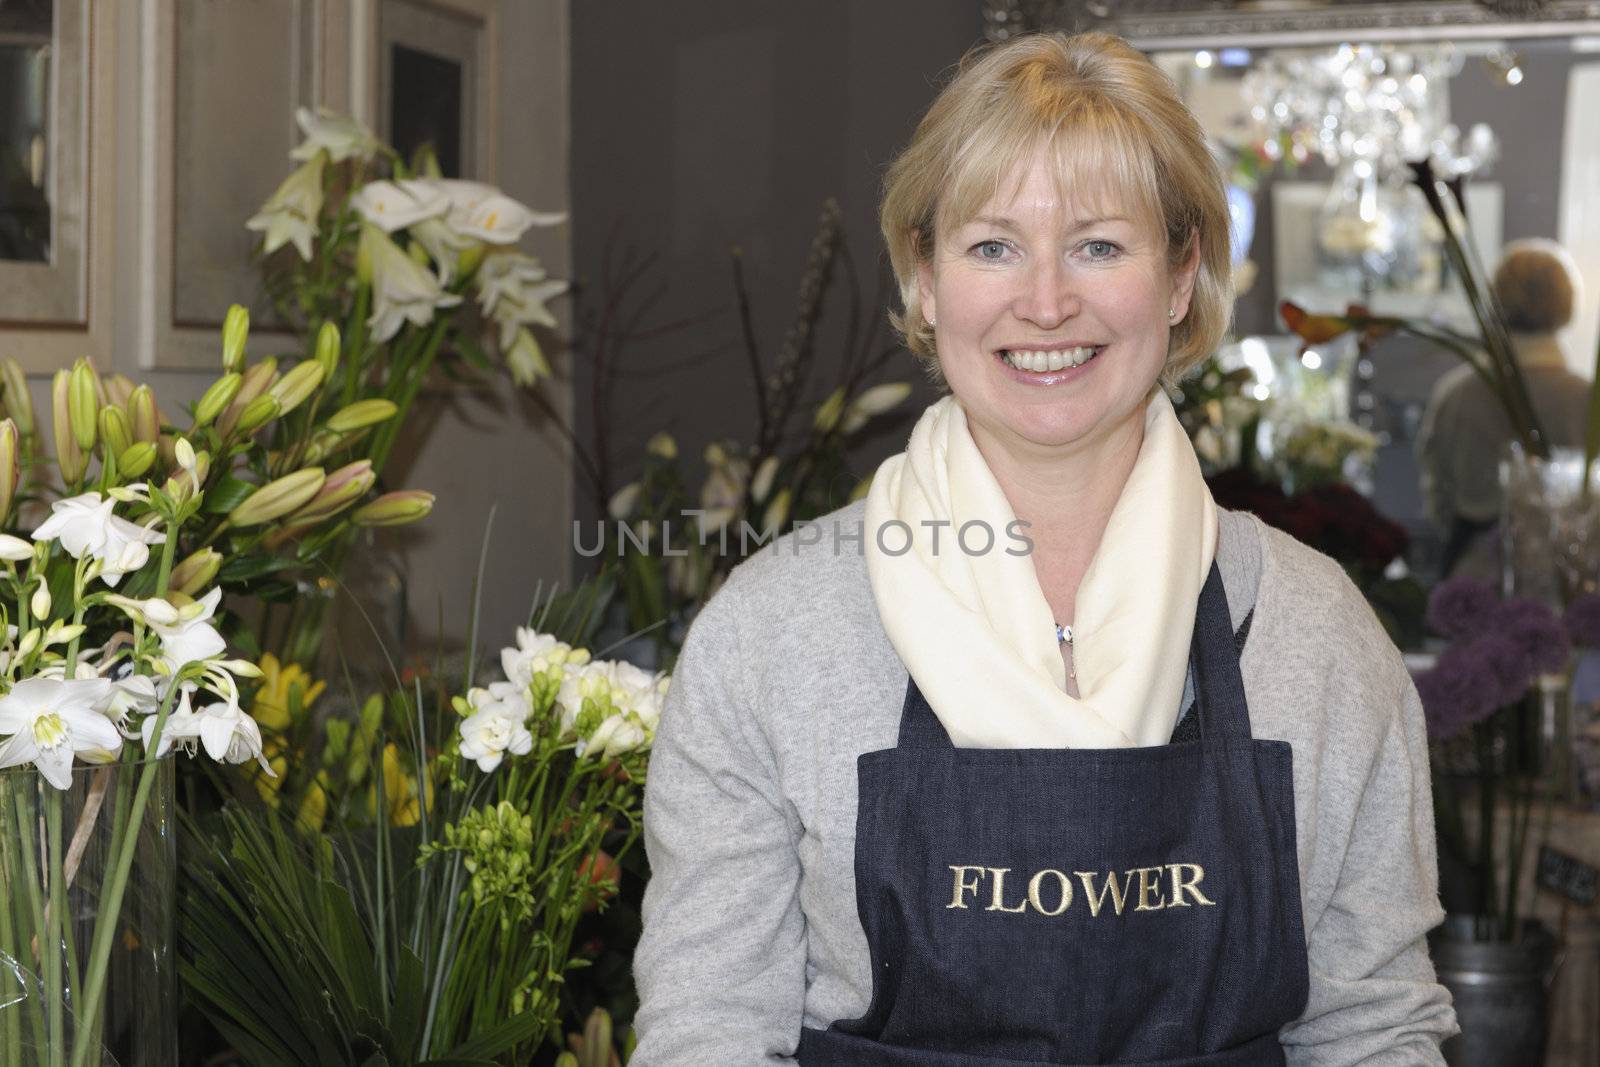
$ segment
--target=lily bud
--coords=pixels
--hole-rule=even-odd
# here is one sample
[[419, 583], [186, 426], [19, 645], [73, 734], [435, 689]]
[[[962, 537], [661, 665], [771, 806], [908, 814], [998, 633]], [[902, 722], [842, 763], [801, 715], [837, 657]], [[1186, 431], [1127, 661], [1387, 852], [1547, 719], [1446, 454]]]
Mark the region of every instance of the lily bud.
[[552, 371], [549, 363], [532, 332], [525, 327], [518, 330], [513, 344], [504, 356], [514, 384], [525, 387], [534, 385], [539, 379], [552, 376]]
[[22, 638], [17, 647], [15, 655], [15, 660], [20, 660], [26, 657], [36, 649], [43, 637], [43, 631], [37, 627], [33, 627]]
[[402, 525], [418, 521], [431, 512], [435, 499], [434, 494], [420, 490], [404, 490], [387, 493], [356, 510], [351, 517], [353, 525], [368, 527]]
[[52, 605], [52, 599], [47, 584], [41, 583], [39, 587], [32, 595], [30, 599], [30, 609], [35, 618], [42, 621], [49, 616]]
[[380, 238], [382, 233], [369, 223], [362, 223], [358, 241], [356, 259], [356, 277], [359, 284], [369, 286], [373, 283], [374, 270], [372, 244], [375, 235]]
[[134, 441], [155, 443], [160, 435], [160, 419], [153, 392], [148, 385], [141, 384], [135, 388], [128, 400], [127, 409]]
[[615, 520], [625, 520], [631, 516], [638, 502], [642, 489], [641, 482], [635, 481], [627, 484], [613, 494], [607, 508], [609, 515]]
[[125, 408], [135, 388], [135, 384], [124, 375], [117, 373], [102, 379], [102, 384], [104, 395], [104, 402]]
[[229, 372], [212, 384], [201, 397], [195, 408], [194, 424], [197, 429], [207, 426], [223, 412], [239, 393], [243, 383], [242, 375], [236, 372]]
[[321, 364], [312, 360], [299, 363], [271, 388], [269, 394], [277, 400], [280, 406], [280, 414], [287, 414], [308, 398], [321, 384], [324, 374]]
[[281, 414], [281, 407], [277, 398], [269, 394], [257, 397], [239, 414], [235, 428], [240, 433], [249, 434]]
[[9, 418], [0, 421], [0, 525], [9, 512], [16, 490], [20, 482], [20, 466], [19, 431], [15, 422]]
[[226, 372], [235, 373], [242, 369], [244, 362], [244, 350], [249, 331], [249, 314], [247, 309], [235, 303], [228, 309], [223, 326], [222, 366]]
[[906, 382], [892, 382], [878, 385], [866, 390], [852, 402], [843, 420], [842, 429], [846, 434], [854, 433], [872, 418], [893, 408], [903, 401], [911, 393], [911, 384]]
[[209, 454], [203, 451], [196, 453], [186, 438], [178, 438], [174, 446], [174, 458], [180, 469], [169, 476], [163, 488], [165, 492], [180, 504], [191, 498], [205, 482], [209, 474]]
[[766, 510], [763, 519], [762, 534], [774, 533], [782, 529], [787, 520], [791, 503], [792, 491], [788, 486], [777, 493]]
[[7, 411], [22, 435], [29, 436], [34, 432], [34, 414], [25, 374], [15, 358], [7, 357], [0, 361], [0, 381], [3, 385], [3, 398]]
[[331, 379], [340, 361], [341, 338], [337, 326], [331, 322], [324, 322], [319, 330], [315, 351], [315, 359], [322, 366], [324, 380]]
[[371, 489], [376, 479], [370, 460], [360, 460], [340, 468], [328, 476], [317, 493], [309, 502], [289, 516], [288, 523], [295, 525], [308, 525], [320, 522], [350, 507]]
[[220, 569], [223, 558], [216, 549], [204, 548], [189, 556], [174, 567], [169, 577], [169, 589], [192, 596], [211, 583]]
[[340, 434], [351, 432], [386, 421], [394, 416], [398, 410], [397, 406], [389, 400], [378, 398], [374, 398], [354, 402], [342, 408], [327, 420], [326, 428]]
[[69, 397], [71, 372], [64, 369], [56, 371], [52, 383], [52, 426], [58, 464], [64, 484], [70, 486], [76, 484], [82, 477], [87, 467], [87, 459], [79, 448], [71, 426]]
[[13, 535], [5, 534], [0, 534], [0, 560], [11, 562], [24, 562], [32, 559], [34, 551], [33, 544]]
[[230, 522], [237, 527], [256, 525], [278, 519], [302, 507], [316, 495], [327, 478], [322, 468], [312, 467], [302, 469], [277, 479], [257, 489], [236, 506], [229, 515]]
[[126, 413], [121, 407], [109, 403], [100, 409], [98, 422], [100, 437], [105, 449], [105, 454], [114, 457], [119, 456], [133, 444], [131, 429]]
[[86, 359], [79, 359], [73, 367], [69, 381], [69, 415], [74, 438], [80, 449], [87, 452], [93, 449], [97, 439], [97, 418], [99, 407], [99, 385], [96, 373]]
[[270, 387], [276, 379], [276, 359], [268, 358], [250, 367], [243, 373], [241, 388], [232, 401], [219, 418], [217, 424], [218, 431], [225, 436], [232, 432], [243, 410]]
[[157, 457], [158, 447], [152, 442], [136, 442], [117, 455], [117, 469], [120, 475], [129, 478], [137, 478], [148, 472]]
[[814, 419], [814, 426], [816, 430], [824, 434], [831, 432], [838, 424], [844, 411], [845, 389], [841, 386], [832, 393], [828, 397], [818, 409]]

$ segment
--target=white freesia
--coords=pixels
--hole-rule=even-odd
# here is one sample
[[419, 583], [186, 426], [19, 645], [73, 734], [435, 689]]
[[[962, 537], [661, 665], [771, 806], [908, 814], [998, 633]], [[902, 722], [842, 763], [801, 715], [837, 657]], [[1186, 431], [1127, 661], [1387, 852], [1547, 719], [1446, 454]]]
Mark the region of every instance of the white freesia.
[[289, 242], [294, 244], [302, 259], [309, 262], [312, 256], [312, 241], [317, 233], [317, 222], [323, 203], [323, 167], [327, 157], [319, 153], [312, 156], [284, 180], [256, 215], [246, 221], [246, 229], [265, 233], [264, 252], [269, 255]]
[[516, 633], [517, 647], [502, 649], [501, 666], [510, 683], [525, 690], [536, 675], [543, 674], [552, 667], [563, 667], [569, 664], [580, 665], [588, 662], [587, 650], [574, 650], [569, 644], [560, 641], [551, 635], [539, 633], [530, 628], [518, 627]]
[[[474, 713], [463, 720], [459, 727], [461, 736], [460, 751], [464, 758], [475, 760], [481, 771], [488, 772], [496, 769], [506, 754], [523, 755], [532, 750], [532, 735], [525, 725], [526, 710], [519, 717], [517, 704], [512, 701], [490, 701], [475, 707]], [[524, 701], [521, 708], [527, 709]]]
[[108, 597], [108, 602], [120, 607], [137, 621], [144, 621], [160, 637], [162, 648], [161, 659], [170, 672], [175, 673], [188, 663], [213, 659], [226, 651], [226, 643], [211, 623], [221, 597], [221, 587], [215, 587], [203, 598], [179, 608], [165, 599], [153, 598], [138, 600], [117, 596]]
[[635, 712], [630, 712], [611, 716], [604, 720], [587, 740], [580, 739], [575, 747], [576, 756], [582, 757], [586, 754], [603, 759], [618, 757], [645, 746], [649, 739], [649, 734]]
[[76, 679], [68, 681], [31, 676], [16, 683], [0, 700], [0, 734], [11, 735], [0, 747], [0, 769], [32, 763], [53, 787], [64, 790], [71, 786], [71, 767], [76, 754], [98, 762], [110, 761], [121, 750], [122, 738], [114, 724], [97, 709], [111, 684], [103, 679]]
[[330, 161], [337, 162], [353, 157], [368, 158], [377, 150], [379, 143], [375, 135], [359, 120], [321, 108], [314, 110], [302, 107], [295, 112], [296, 121], [307, 139], [290, 152], [290, 157], [299, 160], [313, 159], [319, 151], [327, 151]]
[[151, 528], [138, 525], [113, 515], [114, 500], [102, 497], [97, 491], [90, 492], [53, 502], [51, 515], [32, 532], [35, 541], [58, 540], [67, 553], [80, 560], [86, 554], [101, 561], [100, 577], [111, 587], [117, 585], [122, 575], [138, 569], [148, 560], [149, 546], [164, 543], [165, 535]]
[[444, 292], [435, 277], [405, 254], [387, 235], [371, 226], [364, 228], [361, 239], [371, 265], [374, 309], [368, 321], [372, 342], [381, 343], [392, 338], [406, 321], [420, 327], [431, 323], [436, 309], [460, 304], [461, 296]]
[[380, 181], [366, 183], [351, 199], [350, 204], [363, 218], [387, 234], [442, 216], [450, 210], [450, 199], [431, 182], [418, 180]]

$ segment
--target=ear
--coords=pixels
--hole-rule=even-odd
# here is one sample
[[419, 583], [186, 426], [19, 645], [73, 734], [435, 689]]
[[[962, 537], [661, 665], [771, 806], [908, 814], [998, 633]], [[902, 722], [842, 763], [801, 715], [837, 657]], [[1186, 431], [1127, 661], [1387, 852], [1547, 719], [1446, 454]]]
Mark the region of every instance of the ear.
[[1191, 230], [1189, 242], [1189, 252], [1185, 259], [1173, 272], [1171, 279], [1171, 290], [1169, 304], [1176, 311], [1176, 315], [1170, 320], [1170, 325], [1176, 325], [1186, 317], [1197, 278], [1200, 258], [1200, 244], [1198, 230]]

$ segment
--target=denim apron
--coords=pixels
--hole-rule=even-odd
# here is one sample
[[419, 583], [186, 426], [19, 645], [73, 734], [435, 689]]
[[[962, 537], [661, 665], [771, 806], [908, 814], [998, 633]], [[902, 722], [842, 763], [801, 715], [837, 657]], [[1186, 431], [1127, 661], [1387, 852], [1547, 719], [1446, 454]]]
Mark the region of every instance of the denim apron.
[[1198, 739], [1163, 746], [1109, 750], [956, 748], [913, 680], [908, 685], [896, 747], [860, 756], [855, 864], [858, 909], [871, 953], [874, 992], [866, 1016], [801, 1034], [800, 1064], [863, 1067], [1156, 1064], [1178, 1067], [1252, 1067], [1285, 1062], [1277, 1030], [1301, 1016], [1308, 996], [1308, 972], [1300, 904], [1290, 744], [1253, 738], [1221, 574], [1214, 564], [1199, 599], [1191, 654]]

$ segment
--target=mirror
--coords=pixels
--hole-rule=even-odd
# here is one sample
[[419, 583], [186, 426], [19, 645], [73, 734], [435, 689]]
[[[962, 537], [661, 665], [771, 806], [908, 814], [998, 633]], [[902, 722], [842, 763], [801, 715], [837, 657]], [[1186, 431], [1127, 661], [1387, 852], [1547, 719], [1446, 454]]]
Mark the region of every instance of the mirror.
[[51, 256], [51, 129], [52, 43], [54, 27], [53, 0], [24, 0], [0, 6], [0, 260], [49, 263]]

